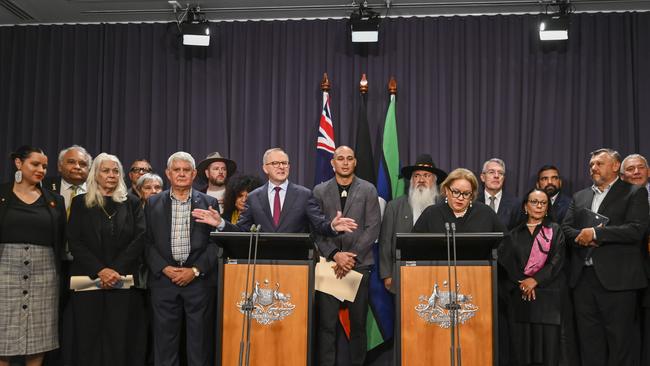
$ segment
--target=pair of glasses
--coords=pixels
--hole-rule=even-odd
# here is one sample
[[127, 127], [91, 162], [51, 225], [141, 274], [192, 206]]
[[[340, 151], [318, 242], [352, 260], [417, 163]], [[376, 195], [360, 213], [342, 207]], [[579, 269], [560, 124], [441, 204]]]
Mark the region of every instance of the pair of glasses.
[[143, 174], [147, 173], [151, 173], [152, 171], [152, 169], [148, 168], [144, 168], [132, 167], [130, 170], [130, 172], [135, 173]]
[[485, 172], [485, 174], [492, 176], [504, 176], [505, 174], [505, 172], [500, 170], [496, 170], [490, 169]]
[[548, 201], [542, 201], [534, 199], [532, 200], [528, 200], [528, 203], [534, 206], [542, 205], [540, 206], [544, 207], [548, 205]]
[[461, 196], [465, 199], [469, 199], [472, 195], [472, 191], [461, 192], [461, 191], [453, 189], [449, 189], [450, 193], [451, 193], [452, 197], [456, 198], [460, 198]]
[[273, 161], [265, 164], [266, 165], [270, 165], [274, 167], [274, 168], [281, 167], [286, 167], [290, 165], [289, 161]]

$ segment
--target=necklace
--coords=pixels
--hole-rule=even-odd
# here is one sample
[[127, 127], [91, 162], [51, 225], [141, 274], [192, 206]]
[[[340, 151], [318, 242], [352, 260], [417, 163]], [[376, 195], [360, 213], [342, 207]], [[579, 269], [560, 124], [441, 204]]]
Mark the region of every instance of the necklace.
[[108, 220], [112, 220], [112, 219], [115, 215], [117, 212], [117, 210], [111, 214], [110, 214], [105, 210], [103, 206], [100, 206], [101, 209], [108, 219]]
[[530, 227], [534, 227], [542, 223], [540, 222], [538, 223], [527, 223], [526, 226]]

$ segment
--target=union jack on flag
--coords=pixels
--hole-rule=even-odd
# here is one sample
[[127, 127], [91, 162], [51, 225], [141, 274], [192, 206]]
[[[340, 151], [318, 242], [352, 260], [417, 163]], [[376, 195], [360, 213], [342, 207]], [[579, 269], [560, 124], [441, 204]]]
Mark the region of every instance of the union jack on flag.
[[314, 185], [331, 179], [334, 175], [330, 162], [332, 158], [336, 147], [334, 140], [334, 130], [331, 117], [329, 92], [323, 91], [323, 105], [319, 125], [316, 148], [317, 157], [316, 158], [316, 172]]

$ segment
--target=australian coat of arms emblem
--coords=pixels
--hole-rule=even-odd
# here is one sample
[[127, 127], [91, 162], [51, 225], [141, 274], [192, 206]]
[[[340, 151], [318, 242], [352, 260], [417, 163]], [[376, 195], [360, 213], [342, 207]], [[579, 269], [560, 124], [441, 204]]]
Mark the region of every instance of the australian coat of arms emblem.
[[[451, 291], [440, 291], [437, 283], [435, 283], [433, 290], [430, 296], [422, 295], [417, 299], [421, 302], [414, 308], [418, 316], [428, 323], [438, 324], [442, 328], [449, 328], [451, 325], [451, 313], [450, 306], [453, 294]], [[459, 284], [457, 287], [457, 301], [458, 323], [463, 324], [473, 317], [474, 317], [479, 307], [471, 303], [472, 299], [472, 295], [466, 295], [459, 292]], [[442, 286], [447, 287], [447, 282], [445, 281]]]
[[241, 294], [241, 299], [236, 305], [241, 313], [245, 313], [247, 302], [249, 302], [251, 309], [250, 317], [254, 319], [260, 324], [265, 325], [269, 325], [277, 321], [280, 321], [294, 312], [295, 305], [290, 302], [291, 294], [285, 294], [279, 291], [280, 286], [277, 282], [275, 288], [268, 287], [269, 280], [265, 279], [263, 287], [257, 281], [255, 287], [249, 301], [247, 301], [245, 292]]

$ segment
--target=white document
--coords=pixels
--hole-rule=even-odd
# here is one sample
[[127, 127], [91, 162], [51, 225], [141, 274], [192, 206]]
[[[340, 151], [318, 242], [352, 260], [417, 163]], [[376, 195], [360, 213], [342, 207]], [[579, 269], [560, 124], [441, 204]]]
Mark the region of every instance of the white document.
[[337, 279], [333, 267], [337, 264], [332, 261], [327, 261], [324, 257], [320, 257], [320, 260], [315, 269], [315, 289], [333, 296], [341, 302], [345, 300], [353, 302], [355, 298], [363, 276], [362, 274], [353, 270], [349, 271], [346, 276], [340, 279]]
[[[98, 278], [94, 280], [87, 276], [71, 276], [70, 281], [70, 290], [77, 291], [84, 291], [103, 290], [100, 286], [100, 279]], [[111, 289], [128, 289], [134, 286], [134, 282], [133, 275], [128, 275], [124, 276], [121, 276], [121, 280]]]

